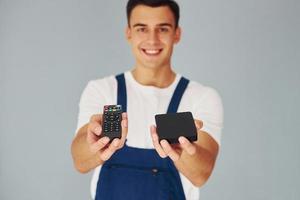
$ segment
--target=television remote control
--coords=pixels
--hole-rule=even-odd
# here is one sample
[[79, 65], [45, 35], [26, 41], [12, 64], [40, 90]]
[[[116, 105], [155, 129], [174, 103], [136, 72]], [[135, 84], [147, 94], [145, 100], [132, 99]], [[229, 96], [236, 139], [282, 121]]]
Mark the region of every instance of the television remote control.
[[106, 136], [110, 138], [110, 142], [111, 141], [115, 138], [121, 138], [122, 128], [121, 129], [122, 113], [122, 109], [121, 105], [105, 105], [103, 111], [103, 116], [102, 133], [102, 137]]

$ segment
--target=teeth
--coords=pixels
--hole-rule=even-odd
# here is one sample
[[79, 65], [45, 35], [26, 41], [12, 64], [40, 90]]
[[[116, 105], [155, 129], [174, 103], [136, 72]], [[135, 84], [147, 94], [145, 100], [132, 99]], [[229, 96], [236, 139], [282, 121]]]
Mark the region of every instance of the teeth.
[[159, 50], [146, 50], [144, 51], [148, 54], [154, 54], [152, 55], [157, 54], [161, 51]]

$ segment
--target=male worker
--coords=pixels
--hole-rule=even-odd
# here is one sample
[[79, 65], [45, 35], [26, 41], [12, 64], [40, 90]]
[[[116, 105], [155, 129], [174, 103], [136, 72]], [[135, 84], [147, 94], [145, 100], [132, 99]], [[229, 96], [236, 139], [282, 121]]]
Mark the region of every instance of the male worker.
[[[223, 112], [222, 103], [218, 94], [214, 89], [189, 80], [174, 72], [171, 65], [171, 58], [174, 45], [180, 41], [181, 29], [178, 25], [179, 17], [179, 6], [174, 0], [129, 0], [127, 6], [128, 26], [126, 30], [126, 36], [135, 57], [135, 63], [132, 70], [118, 75], [90, 81], [84, 91], [81, 98], [77, 134], [72, 143], [72, 154], [75, 167], [82, 173], [95, 169], [91, 185], [92, 198], [108, 200], [112, 199], [139, 200], [199, 199], [199, 187], [203, 185], [211, 175], [218, 152], [223, 121]], [[191, 142], [184, 137], [179, 137], [179, 145], [171, 145], [165, 140], [159, 141], [155, 125], [154, 116], [157, 114], [190, 111], [194, 116], [199, 139], [195, 142]], [[101, 137], [102, 113], [103, 105], [122, 104], [124, 112], [122, 116], [122, 139], [115, 139], [110, 143], [108, 137]]]

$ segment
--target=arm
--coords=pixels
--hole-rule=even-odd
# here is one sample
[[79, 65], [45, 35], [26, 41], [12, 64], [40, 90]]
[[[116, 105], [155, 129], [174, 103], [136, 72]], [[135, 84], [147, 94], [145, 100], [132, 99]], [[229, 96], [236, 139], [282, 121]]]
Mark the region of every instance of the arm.
[[71, 145], [71, 151], [75, 168], [80, 172], [83, 173], [89, 172], [90, 170], [95, 168], [98, 166], [103, 164], [103, 162], [100, 158], [100, 152], [93, 153], [90, 149], [89, 145], [87, 142], [87, 133], [88, 125], [90, 124], [86, 124], [79, 130]]
[[199, 187], [203, 185], [207, 181], [213, 170], [215, 162], [218, 152], [218, 144], [207, 133], [200, 130], [202, 126], [201, 121], [196, 120], [196, 124], [198, 135], [198, 139], [195, 143], [191, 143], [184, 137], [180, 137], [179, 140], [180, 144], [176, 146], [172, 145], [172, 147], [166, 140], [162, 140], [159, 144], [157, 135], [154, 125], [151, 129], [151, 133], [154, 146], [157, 151], [162, 158], [169, 156], [173, 161], [177, 169], [186, 177], [196, 186]]
[[[183, 150], [179, 160], [174, 163], [177, 169], [191, 181], [195, 186], [199, 187], [205, 184], [211, 174], [213, 170], [216, 158], [218, 154], [218, 150], [219, 148], [217, 143], [210, 137], [208, 133], [199, 130], [198, 133], [199, 140], [193, 144], [186, 139], [186, 143], [182, 145]], [[195, 154], [189, 154], [186, 149], [195, 149]]]
[[100, 165], [102, 165], [105, 161], [109, 159], [116, 150], [122, 148], [125, 142], [127, 134], [127, 116], [124, 112], [122, 115], [122, 135], [121, 139], [116, 138], [109, 144], [109, 137], [100, 137], [101, 133], [101, 127], [102, 115], [92, 115], [90, 122], [85, 125], [81, 128], [79, 130], [71, 145], [71, 151], [75, 168], [82, 173], [86, 173]]

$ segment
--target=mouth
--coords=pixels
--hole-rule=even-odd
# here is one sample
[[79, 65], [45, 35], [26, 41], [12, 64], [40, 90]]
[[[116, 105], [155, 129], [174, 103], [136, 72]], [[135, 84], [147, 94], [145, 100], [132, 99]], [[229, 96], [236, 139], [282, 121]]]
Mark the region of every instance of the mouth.
[[148, 56], [155, 56], [159, 55], [162, 51], [164, 49], [143, 49], [142, 47], [142, 52]]

